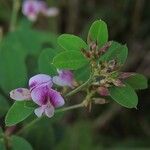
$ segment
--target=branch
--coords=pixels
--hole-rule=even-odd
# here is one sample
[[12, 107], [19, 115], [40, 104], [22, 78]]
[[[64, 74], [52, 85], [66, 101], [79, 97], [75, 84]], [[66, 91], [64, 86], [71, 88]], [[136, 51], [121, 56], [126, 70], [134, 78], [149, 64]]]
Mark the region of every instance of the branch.
[[86, 87], [91, 83], [93, 79], [93, 75], [91, 75], [89, 79], [84, 83], [72, 91], [67, 94], [66, 93], [66, 97], [68, 97], [73, 95], [80, 91], [82, 89]]

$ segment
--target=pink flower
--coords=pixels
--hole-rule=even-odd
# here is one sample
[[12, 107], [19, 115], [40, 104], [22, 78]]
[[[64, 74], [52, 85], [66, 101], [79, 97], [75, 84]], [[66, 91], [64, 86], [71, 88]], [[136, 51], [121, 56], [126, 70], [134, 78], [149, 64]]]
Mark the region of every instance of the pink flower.
[[58, 91], [52, 89], [52, 84], [53, 86], [52, 79], [50, 76], [43, 74], [39, 74], [34, 76], [29, 80], [29, 89], [21, 88], [16, 89], [11, 91], [10, 93], [10, 97], [15, 100], [20, 101], [24, 100], [28, 100], [32, 99], [39, 107], [35, 109], [34, 113], [39, 117], [41, 117], [43, 113], [44, 114], [49, 117], [52, 117], [54, 114], [55, 108], [63, 106], [64, 104], [65, 103], [63, 98]]
[[61, 86], [68, 86], [72, 88], [73, 88], [73, 84], [74, 80], [73, 73], [71, 71], [67, 70], [57, 70], [57, 71], [59, 75], [54, 77], [53, 78], [53, 82], [58, 85]]
[[53, 7], [52, 8], [48, 8], [48, 7], [44, 1], [38, 0], [24, 0], [22, 7], [22, 11], [25, 16], [27, 16], [28, 19], [32, 21], [36, 21], [37, 18], [40, 13], [46, 16], [54, 16], [58, 15], [59, 12], [57, 8]]
[[106, 87], [102, 87], [102, 86], [98, 88], [97, 91], [101, 96], [108, 96], [109, 94], [108, 88]]

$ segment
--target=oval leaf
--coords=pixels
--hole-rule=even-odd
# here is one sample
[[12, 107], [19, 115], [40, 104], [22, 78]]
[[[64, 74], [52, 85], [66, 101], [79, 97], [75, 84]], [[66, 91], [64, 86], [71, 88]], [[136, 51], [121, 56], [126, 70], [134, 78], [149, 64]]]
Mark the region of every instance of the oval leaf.
[[58, 43], [64, 50], [81, 51], [81, 49], [87, 49], [88, 46], [87, 45], [82, 39], [77, 36], [69, 34], [63, 34], [59, 36], [57, 42], [58, 40]]
[[56, 55], [57, 51], [57, 50], [49, 48], [48, 48], [44, 50], [43, 50], [40, 55], [38, 62], [39, 71], [42, 73], [53, 75], [57, 74], [55, 73], [57, 72], [55, 67], [51, 64], [55, 55]]
[[25, 102], [15, 102], [11, 107], [8, 112], [6, 116], [5, 121], [6, 126], [11, 126], [16, 124], [22, 121], [27, 118], [27, 117], [33, 113], [34, 108], [29, 108], [25, 107]]
[[140, 74], [136, 74], [132, 76], [131, 76], [124, 81], [127, 83], [133, 88], [137, 90], [138, 89], [145, 89], [149, 86], [148, 85], [146, 77]]
[[88, 80], [90, 76], [91, 70], [90, 71], [90, 66], [88, 65], [87, 65], [83, 66], [83, 67], [79, 69], [74, 72], [75, 78], [77, 81], [81, 81], [84, 82]]
[[15, 88], [20, 86], [25, 85], [26, 81], [25, 80], [27, 77], [27, 71], [26, 66], [24, 60], [24, 55], [23, 51], [17, 49], [17, 46], [16, 49], [12, 49], [14, 48], [8, 45], [10, 44], [6, 45], [3, 45], [1, 49], [0, 50], [0, 83], [1, 87], [6, 93]]
[[12, 150], [33, 150], [33, 149], [30, 143], [23, 138], [16, 136], [11, 136], [11, 140], [10, 138], [11, 142], [11, 146]]
[[120, 43], [112, 41], [112, 43], [110, 47], [106, 52], [105, 54], [100, 57], [100, 61], [109, 61], [115, 59], [113, 60], [117, 60], [118, 63], [123, 64], [124, 64], [127, 58], [128, 53], [128, 49], [126, 45], [121, 45]]
[[9, 104], [7, 100], [4, 96], [0, 95], [0, 116], [2, 116], [6, 114], [9, 108]]
[[3, 131], [1, 127], [0, 128], [0, 136], [3, 132]]
[[5, 142], [3, 138], [0, 138], [0, 150], [6, 150], [5, 143]]
[[98, 20], [94, 22], [91, 26], [88, 34], [88, 38], [87, 40], [89, 44], [93, 41], [97, 42], [100, 47], [102, 47], [108, 40], [108, 32], [107, 25], [104, 21], [100, 20]]
[[63, 52], [59, 54], [55, 57], [54, 56], [53, 63], [56, 67], [56, 68], [61, 69], [65, 69], [76, 70], [80, 68], [86, 64], [88, 63], [88, 61], [80, 52], [72, 51], [67, 51]]
[[109, 89], [110, 95], [116, 102], [125, 107], [130, 108], [136, 108], [138, 103], [138, 99], [137, 95], [133, 89], [127, 84], [123, 87], [116, 87], [114, 86]]

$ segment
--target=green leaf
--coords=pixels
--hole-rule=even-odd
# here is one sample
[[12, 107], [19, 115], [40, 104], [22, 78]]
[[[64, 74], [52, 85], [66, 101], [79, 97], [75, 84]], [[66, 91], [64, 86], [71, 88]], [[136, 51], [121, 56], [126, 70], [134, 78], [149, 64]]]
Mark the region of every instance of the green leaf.
[[[28, 130], [28, 132], [25, 133], [25, 136], [31, 143], [32, 144], [35, 150], [54, 150], [55, 149], [55, 142], [60, 143], [58, 142], [59, 140], [57, 140], [57, 138], [59, 139], [61, 135], [59, 135], [59, 133], [61, 134], [58, 130], [59, 130], [58, 127], [56, 127], [56, 131], [54, 130], [55, 128], [53, 128], [53, 125], [54, 125], [53, 120], [56, 119], [56, 116], [53, 118], [50, 119], [48, 117], [43, 117], [43, 118], [42, 117], [40, 121], [36, 122], [36, 124], [34, 124], [34, 126], [30, 127], [30, 129]], [[55, 124], [59, 125], [60, 124], [55, 121]], [[59, 132], [58, 134], [56, 133], [58, 131]], [[58, 122], [60, 122], [60, 118]], [[63, 127], [61, 126], [61, 128]], [[37, 132], [37, 131], [39, 131]]]
[[43, 50], [40, 55], [38, 62], [39, 71], [42, 73], [53, 75], [55, 75], [57, 71], [56, 70], [56, 69], [52, 63], [54, 56], [57, 54], [58, 50], [49, 48], [48, 48], [44, 50]]
[[32, 101], [25, 101], [24, 103], [24, 107], [31, 108], [35, 108], [33, 109], [37, 108], [37, 104]]
[[[79, 121], [75, 123], [74, 122], [73, 126], [67, 128], [67, 130], [66, 130], [62, 139], [56, 146], [56, 150], [71, 150], [69, 149], [74, 150], [96, 150], [95, 145], [91, 144], [94, 142], [94, 137], [93, 139], [92, 133], [91, 122], [85, 121]], [[82, 140], [82, 145], [81, 143]], [[99, 150], [98, 148], [97, 150]], [[71, 138], [68, 138], [69, 137]]]
[[1, 116], [5, 115], [9, 108], [9, 105], [6, 98], [1, 95], [0, 96], [0, 116]]
[[110, 88], [109, 89], [110, 95], [116, 102], [125, 107], [130, 108], [136, 108], [138, 103], [138, 99], [137, 95], [133, 89], [127, 84], [123, 87], [118, 87], [114, 86]]
[[1, 127], [0, 128], [0, 136], [3, 132], [3, 131]]
[[88, 63], [88, 61], [80, 52], [72, 51], [64, 51], [66, 52], [62, 52], [55, 57], [54, 56], [53, 63], [56, 67], [56, 68], [61, 69], [67, 69], [76, 70], [82, 67], [86, 64]]
[[[0, 126], [0, 142], [3, 138], [3, 130]], [[0, 148], [0, 150], [1, 150], [1, 149]]]
[[77, 36], [69, 34], [63, 34], [59, 36], [58, 39], [58, 43], [64, 50], [68, 50], [75, 51], [73, 50], [77, 51], [81, 51], [81, 49], [87, 49], [88, 46], [87, 45], [82, 39]]
[[148, 86], [148, 82], [145, 76], [140, 74], [135, 74], [131, 76], [124, 81], [130, 85], [130, 86], [136, 90], [141, 89], [146, 89]]
[[5, 143], [5, 142], [3, 138], [0, 138], [0, 150], [6, 150]]
[[6, 45], [7, 44], [9, 49], [12, 51], [14, 49], [15, 49], [22, 52], [25, 56], [29, 54], [31, 55], [35, 55], [39, 54], [39, 53], [44, 45], [48, 43], [51, 47], [55, 47], [56, 45], [57, 38], [54, 34], [43, 32], [37, 31], [39, 30], [34, 30], [28, 27], [24, 27], [22, 26], [14, 32], [9, 33], [6, 35], [2, 41], [2, 44]]
[[0, 150], [6, 150], [5, 147], [4, 136], [2, 128], [0, 126]]
[[83, 81], [83, 82], [88, 80], [90, 76], [91, 70], [90, 71], [90, 66], [88, 65], [87, 65], [83, 66], [84, 67], [77, 69], [79, 70], [76, 70], [74, 74], [77, 81]]
[[27, 118], [27, 117], [33, 113], [34, 108], [28, 108], [24, 106], [24, 104], [25, 106], [24, 101], [22, 102], [15, 102], [11, 107], [8, 112], [6, 116], [5, 121], [6, 126], [11, 126], [16, 124], [22, 121]]
[[33, 55], [33, 54], [35, 55], [39, 53], [41, 51], [42, 47], [45, 43], [49, 43], [49, 44], [54, 47], [56, 46], [55, 42], [56, 44], [56, 36], [52, 34], [44, 32], [41, 32], [37, 30], [35, 30], [28, 28], [22, 28], [24, 27], [21, 28], [15, 32], [14, 31], [14, 36], [16, 36], [17, 40], [17, 42], [19, 42], [21, 46], [23, 51], [28, 55], [29, 54]]
[[25, 85], [27, 77], [27, 71], [24, 58], [24, 52], [19, 49], [16, 46], [16, 49], [12, 47], [8, 47], [10, 46], [6, 44], [4, 46], [3, 44], [1, 48], [0, 49], [0, 85], [5, 92], [7, 93], [11, 90], [17, 87], [19, 87]]
[[107, 61], [107, 62], [114, 59], [115, 61], [116, 59], [118, 63], [123, 64], [124, 64], [127, 58], [128, 53], [128, 49], [126, 45], [122, 45], [117, 42], [112, 41], [112, 43], [110, 47], [106, 52], [105, 54], [100, 57], [100, 61]]
[[94, 22], [91, 26], [88, 34], [88, 38], [87, 40], [90, 45], [91, 41], [93, 41], [97, 42], [100, 47], [102, 47], [108, 40], [108, 32], [107, 25], [104, 21], [100, 20], [98, 20]]
[[10, 138], [11, 142], [11, 144], [12, 150], [33, 150], [33, 149], [30, 143], [23, 138], [21, 137], [15, 136], [11, 136], [11, 140]]

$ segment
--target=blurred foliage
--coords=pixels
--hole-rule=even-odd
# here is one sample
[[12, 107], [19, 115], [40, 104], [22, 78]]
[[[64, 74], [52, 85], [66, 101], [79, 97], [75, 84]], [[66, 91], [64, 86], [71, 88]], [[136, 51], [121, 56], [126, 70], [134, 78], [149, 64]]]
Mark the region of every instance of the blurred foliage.
[[[12, 0], [0, 0], [0, 126], [6, 131], [7, 129], [4, 125], [4, 117], [9, 107], [12, 102], [9, 98], [8, 92], [17, 87], [26, 87], [27, 85], [28, 78], [37, 73], [45, 73], [54, 75], [56, 71], [51, 64], [51, 60], [56, 51], [61, 51], [61, 48], [58, 46], [56, 41], [57, 35], [66, 32], [81, 35], [85, 41], [90, 24], [95, 20], [100, 18], [107, 21], [111, 39], [118, 41], [125, 41], [129, 48], [129, 58], [124, 69], [127, 71], [136, 71], [145, 74], [149, 79], [150, 75], [149, 63], [150, 63], [150, 13], [150, 0], [65, 0], [47, 0], [49, 6], [55, 6], [60, 9], [60, 13], [58, 17], [52, 18], [40, 18], [34, 23], [30, 23], [22, 14], [20, 8], [19, 12], [17, 26], [15, 32], [9, 32], [9, 26], [12, 8]], [[99, 150], [104, 149], [127, 150], [135, 149], [144, 150], [150, 148], [150, 124], [149, 109], [150, 103], [149, 99], [150, 95], [149, 89], [137, 93], [139, 94], [140, 100], [137, 110], [118, 109], [117, 114], [110, 104], [102, 106], [101, 105], [93, 106], [90, 113], [86, 110], [76, 110], [69, 113], [58, 115], [51, 119], [44, 118], [33, 126], [20, 137], [16, 136], [11, 136], [11, 144], [16, 146], [12, 150], [32, 150], [31, 144], [34, 150], [61, 150], [69, 149], [74, 150]], [[86, 66], [75, 72], [76, 79], [84, 81], [89, 77], [89, 71]], [[0, 131], [0, 150], [5, 150], [5, 144], [2, 131]], [[78, 95], [71, 100], [74, 102], [66, 102], [68, 103], [74, 103], [78, 102], [82, 95]], [[27, 121], [15, 127], [17, 131], [24, 124], [28, 124]], [[104, 120], [108, 118], [104, 124], [101, 120], [101, 116]], [[29, 117], [28, 121], [31, 121]]]

